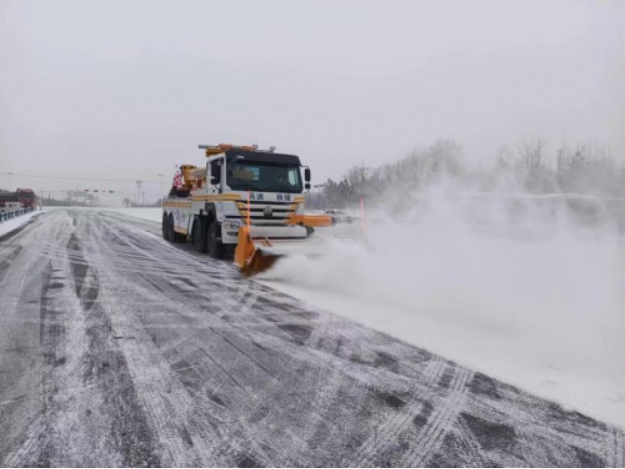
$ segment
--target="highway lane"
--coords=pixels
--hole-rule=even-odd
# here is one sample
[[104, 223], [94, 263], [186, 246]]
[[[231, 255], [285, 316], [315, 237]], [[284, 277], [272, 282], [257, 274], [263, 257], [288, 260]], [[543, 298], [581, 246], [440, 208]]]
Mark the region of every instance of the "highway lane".
[[333, 315], [241, 277], [231, 265], [193, 252], [190, 246], [171, 245], [161, 239], [159, 225], [110, 212], [60, 210], [44, 214], [19, 233], [0, 240], [0, 466], [517, 466], [625, 466], [625, 436], [622, 431], [528, 394], [391, 337]]

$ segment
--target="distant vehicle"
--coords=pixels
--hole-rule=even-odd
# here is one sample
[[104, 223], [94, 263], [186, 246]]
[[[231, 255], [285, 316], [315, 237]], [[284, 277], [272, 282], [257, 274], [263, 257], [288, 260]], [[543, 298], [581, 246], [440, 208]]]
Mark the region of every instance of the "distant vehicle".
[[8, 206], [9, 203], [20, 203], [23, 208], [27, 208], [36, 207], [37, 199], [36, 195], [32, 189], [18, 189], [13, 192], [0, 192], [0, 208], [4, 208]]
[[324, 212], [327, 216], [328, 215], [332, 216], [336, 223], [353, 223], [354, 219], [352, 216], [343, 211], [339, 210], [327, 210]]

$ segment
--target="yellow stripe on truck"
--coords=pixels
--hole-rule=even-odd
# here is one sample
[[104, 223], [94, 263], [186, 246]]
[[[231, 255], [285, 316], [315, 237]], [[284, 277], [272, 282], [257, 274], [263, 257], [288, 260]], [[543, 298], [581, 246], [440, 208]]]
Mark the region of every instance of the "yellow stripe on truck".
[[195, 202], [198, 201], [240, 201], [242, 196], [235, 194], [224, 194], [222, 195], [203, 195], [193, 196], [192, 200]]

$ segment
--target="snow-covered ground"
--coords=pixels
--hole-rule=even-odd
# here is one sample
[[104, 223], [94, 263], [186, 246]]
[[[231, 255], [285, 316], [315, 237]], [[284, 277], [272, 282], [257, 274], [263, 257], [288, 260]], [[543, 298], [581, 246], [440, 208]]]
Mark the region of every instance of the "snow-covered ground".
[[[150, 208], [127, 208], [105, 207], [71, 207], [70, 210], [105, 211], [119, 213], [134, 217], [161, 223], [162, 219], [162, 210], [160, 207]], [[44, 211], [63, 210], [67, 210], [69, 207], [45, 207]]]
[[[119, 467], [261, 466], [266, 467], [378, 467], [481, 466], [514, 467], [625, 467], [625, 432], [577, 414], [437, 356], [239, 276], [233, 266], [162, 240], [159, 225], [110, 212], [68, 209], [50, 212], [0, 244], [0, 377], [0, 467]], [[386, 317], [386, 308], [377, 308], [376, 315]]]
[[622, 334], [625, 329], [625, 241], [619, 237], [616, 223], [602, 225], [591, 230], [574, 225], [567, 213], [552, 205], [539, 205], [529, 202], [514, 206], [515, 215], [511, 217], [510, 206], [484, 205], [477, 210], [457, 200], [434, 197], [427, 205], [427, 209], [403, 218], [401, 223], [370, 224], [366, 244], [337, 241], [323, 258], [312, 259], [297, 257], [282, 260], [261, 277], [265, 284], [328, 310], [437, 353], [482, 372], [603, 420], [625, 427], [625, 341]]
[[121, 213], [138, 218], [149, 220], [161, 223], [162, 219], [162, 210], [159, 206], [155, 208], [113, 208], [101, 209], [103, 210]]
[[[335, 241], [322, 258], [295, 257], [281, 260], [272, 270], [259, 278], [263, 283], [342, 316], [352, 319], [539, 395], [625, 428], [625, 368], [621, 361], [625, 348], [622, 332], [625, 328], [625, 243], [611, 223], [592, 230], [579, 228], [559, 206], [535, 200], [521, 206], [515, 205], [513, 217], [508, 205], [467, 205], [460, 201], [434, 197], [425, 208], [403, 218], [400, 223], [388, 221], [380, 224], [380, 215], [371, 213], [366, 242]], [[162, 209], [102, 209], [160, 223]]]
[[0, 237], [6, 235], [28, 223], [32, 217], [40, 213], [41, 212], [35, 211], [0, 223]]

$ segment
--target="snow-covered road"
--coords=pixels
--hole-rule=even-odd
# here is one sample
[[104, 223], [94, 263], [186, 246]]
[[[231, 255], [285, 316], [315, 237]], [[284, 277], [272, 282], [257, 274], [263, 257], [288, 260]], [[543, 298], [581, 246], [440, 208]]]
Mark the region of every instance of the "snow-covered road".
[[258, 283], [242, 279], [228, 261], [218, 262], [193, 252], [190, 246], [173, 246], [160, 239], [159, 224], [112, 212], [58, 210], [44, 214], [19, 233], [0, 243], [0, 466], [424, 466], [625, 466], [625, 434], [615, 428], [533, 396], [396, 339], [334, 315]]

